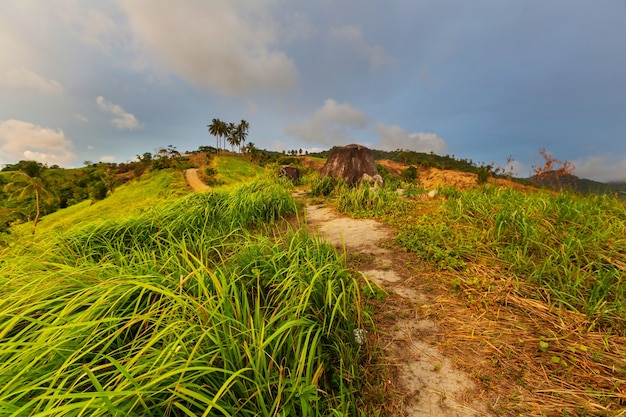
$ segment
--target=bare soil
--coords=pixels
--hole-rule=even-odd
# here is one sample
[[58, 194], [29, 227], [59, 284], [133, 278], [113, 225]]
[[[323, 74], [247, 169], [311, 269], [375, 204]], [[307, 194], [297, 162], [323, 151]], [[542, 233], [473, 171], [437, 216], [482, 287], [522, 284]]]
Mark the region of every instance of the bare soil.
[[189, 169], [185, 170], [185, 178], [190, 188], [194, 191], [201, 191], [208, 190], [210, 187], [200, 180], [198, 176], [198, 170], [194, 168], [195, 169]]
[[385, 302], [380, 306], [375, 318], [376, 335], [368, 335], [368, 343], [375, 343], [383, 347], [388, 373], [391, 377], [385, 390], [394, 397], [387, 405], [391, 415], [414, 417], [439, 416], [460, 416], [467, 417], [492, 415], [484, 402], [476, 399], [481, 397], [477, 385], [467, 373], [456, 367], [452, 361], [436, 348], [443, 343], [443, 334], [436, 321], [428, 317], [429, 308], [435, 301], [431, 295], [410, 282], [416, 278], [406, 269], [407, 257], [380, 245], [391, 238], [392, 231], [377, 221], [369, 219], [355, 219], [339, 215], [330, 208], [313, 205], [306, 205], [306, 219], [309, 227], [341, 250], [345, 250], [351, 258], [365, 260], [361, 262], [360, 270], [365, 277], [379, 285], [389, 294]]

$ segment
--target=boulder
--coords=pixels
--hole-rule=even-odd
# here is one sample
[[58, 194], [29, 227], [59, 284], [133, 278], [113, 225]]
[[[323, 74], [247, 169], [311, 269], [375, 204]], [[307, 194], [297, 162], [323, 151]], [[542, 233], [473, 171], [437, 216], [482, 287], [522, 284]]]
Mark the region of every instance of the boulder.
[[376, 188], [378, 188], [382, 187], [384, 182], [382, 177], [379, 174], [372, 176], [366, 173], [364, 173], [361, 179], [362, 182], [365, 182], [371, 184]]
[[278, 174], [279, 177], [284, 177], [288, 178], [293, 181], [295, 181], [299, 180], [301, 175], [299, 169], [291, 166], [282, 166], [279, 171]]
[[365, 173], [371, 177], [377, 176], [377, 170], [372, 151], [364, 146], [353, 144], [341, 147], [337, 146], [333, 148], [329, 157], [320, 172], [320, 177], [327, 177], [340, 178], [353, 185], [363, 178]]

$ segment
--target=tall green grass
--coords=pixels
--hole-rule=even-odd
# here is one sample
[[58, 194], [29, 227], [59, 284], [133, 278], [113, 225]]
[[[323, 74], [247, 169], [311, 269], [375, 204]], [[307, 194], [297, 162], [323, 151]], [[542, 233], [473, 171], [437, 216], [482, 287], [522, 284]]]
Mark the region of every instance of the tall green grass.
[[359, 350], [352, 331], [362, 325], [358, 282], [349, 274], [344, 261], [330, 246], [299, 231], [263, 236], [272, 222], [296, 210], [289, 190], [268, 180], [244, 185], [230, 192], [194, 194], [128, 218], [87, 225], [44, 243], [37, 255], [5, 248], [0, 263], [0, 415], [120, 415], [177, 416], [218, 415], [283, 416], [354, 415], [359, 402]]
[[[119, 187], [107, 198], [98, 202], [85, 201], [45, 216], [41, 220], [37, 229], [38, 234], [45, 234], [49, 232], [53, 235], [66, 231], [78, 226], [90, 223], [95, 224], [100, 223], [104, 219], [114, 218], [118, 219], [135, 216], [151, 207], [157, 206], [188, 193], [187, 185], [181, 173], [173, 170], [163, 170], [146, 173], [140, 178]], [[11, 232], [13, 236], [6, 238], [12, 240], [22, 235], [30, 233], [32, 225], [20, 225], [12, 228]]]
[[311, 195], [320, 197], [334, 197], [336, 206], [338, 211], [351, 214], [356, 217], [381, 216], [387, 213], [408, 208], [408, 204], [396, 191], [395, 187], [390, 188], [386, 186], [381, 188], [374, 187], [373, 184], [366, 181], [362, 181], [355, 185], [349, 185], [344, 181], [329, 177], [322, 177], [315, 180], [311, 187]]
[[246, 160], [239, 156], [227, 155], [223, 155], [215, 158], [214, 165], [217, 172], [217, 180], [220, 185], [227, 187], [235, 185], [235, 186], [243, 181], [249, 181], [264, 174], [264, 169], [258, 165]]
[[457, 197], [446, 199], [437, 215], [419, 218], [407, 223], [398, 240], [410, 249], [436, 262], [443, 267], [462, 269], [466, 262], [494, 263], [498, 262], [504, 265], [506, 271], [522, 281], [543, 289], [532, 295], [545, 297], [548, 301], [581, 312], [605, 326], [615, 326], [622, 334], [626, 332], [626, 206], [619, 200], [604, 196], [582, 196], [570, 193], [554, 194], [546, 191], [529, 193], [487, 186], [458, 193]]

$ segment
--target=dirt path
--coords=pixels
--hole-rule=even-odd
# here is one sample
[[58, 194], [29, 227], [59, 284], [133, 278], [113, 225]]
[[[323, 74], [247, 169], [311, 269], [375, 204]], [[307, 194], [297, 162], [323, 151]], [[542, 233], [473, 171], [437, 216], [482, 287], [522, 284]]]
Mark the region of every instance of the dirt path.
[[404, 268], [405, 260], [394, 251], [381, 247], [381, 243], [391, 238], [391, 231], [379, 222], [367, 219], [353, 219], [339, 215], [330, 208], [308, 205], [306, 209], [306, 218], [309, 226], [334, 245], [347, 251], [349, 255], [361, 257], [366, 260], [359, 269], [366, 277], [380, 285], [390, 294], [375, 318], [379, 343], [383, 348], [394, 381], [389, 381], [391, 391], [397, 393], [398, 403], [393, 407], [395, 416], [422, 417], [431, 416], [461, 417], [492, 416], [485, 404], [476, 400], [477, 387], [468, 375], [455, 367], [451, 360], [440, 353], [436, 347], [444, 342], [442, 333], [436, 322], [428, 317], [429, 306], [434, 302], [427, 293], [416, 290], [414, 285], [408, 285], [409, 281], [417, 279]]
[[[394, 379], [389, 381], [387, 390], [394, 394], [392, 410], [394, 417], [466, 417], [493, 416], [484, 403], [477, 400], [477, 387], [469, 375], [455, 367], [451, 360], [438, 351], [437, 346], [445, 342], [437, 323], [429, 317], [430, 306], [436, 303], [430, 295], [408, 283], [417, 279], [405, 266], [407, 261], [397, 252], [381, 247], [381, 243], [391, 239], [391, 230], [379, 222], [369, 219], [354, 219], [340, 215], [328, 207], [306, 205], [306, 220], [309, 227], [332, 244], [350, 255], [362, 258], [360, 270], [367, 278], [384, 288], [389, 295], [375, 318], [377, 328], [376, 343], [383, 346], [385, 365], [390, 367], [389, 375]], [[199, 179], [196, 169], [187, 169], [184, 176], [193, 191], [202, 191], [210, 188]], [[301, 198], [304, 194], [300, 193], [295, 196]]]
[[210, 187], [200, 180], [198, 176], [198, 170], [194, 168], [190, 169], [186, 169], [184, 175], [186, 180], [188, 184], [193, 191], [199, 191], [208, 190]]

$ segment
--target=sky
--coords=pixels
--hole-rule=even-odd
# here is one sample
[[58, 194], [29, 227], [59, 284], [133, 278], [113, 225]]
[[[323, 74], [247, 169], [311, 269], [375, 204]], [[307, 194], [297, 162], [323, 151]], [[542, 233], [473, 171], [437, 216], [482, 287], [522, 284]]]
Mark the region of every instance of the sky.
[[315, 151], [353, 143], [383, 150], [406, 149], [468, 159], [476, 163], [503, 165], [511, 155], [516, 176], [525, 177], [544, 161], [538, 152], [545, 147], [554, 158], [574, 162], [576, 176], [602, 181], [626, 181], [626, 2], [622, 0], [359, 0], [325, 0], [307, 1], [267, 0], [1, 0], [0, 5], [0, 165], [30, 159], [66, 167], [83, 166], [85, 161], [127, 162], [144, 153], [172, 145], [182, 152], [217, 143], [206, 129], [214, 118], [236, 123], [245, 119], [250, 125], [248, 140], [259, 148], [278, 151], [296, 149]]

